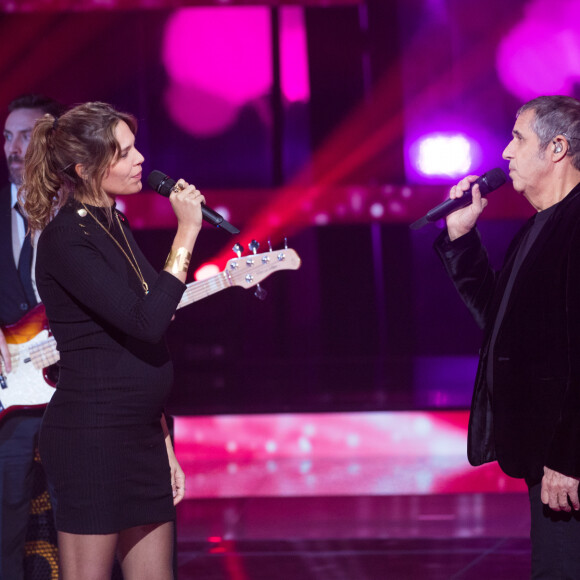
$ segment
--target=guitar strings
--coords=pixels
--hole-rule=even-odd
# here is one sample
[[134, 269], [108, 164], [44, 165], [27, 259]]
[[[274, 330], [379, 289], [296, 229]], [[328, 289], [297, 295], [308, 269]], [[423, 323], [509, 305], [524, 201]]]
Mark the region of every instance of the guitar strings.
[[221, 273], [206, 280], [194, 282], [185, 290], [182, 299], [177, 307], [178, 309], [212, 294], [214, 292], [207, 292], [214, 286], [216, 286], [215, 293], [230, 286], [228, 283], [228, 279], [224, 272]]

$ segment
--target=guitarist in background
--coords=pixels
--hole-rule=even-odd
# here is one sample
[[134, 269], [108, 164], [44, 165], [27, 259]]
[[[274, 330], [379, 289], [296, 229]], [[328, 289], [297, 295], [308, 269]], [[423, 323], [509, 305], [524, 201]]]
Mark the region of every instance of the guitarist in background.
[[[24, 158], [35, 121], [47, 113], [58, 117], [64, 108], [55, 101], [44, 96], [29, 94], [15, 99], [10, 103], [4, 127], [4, 150], [8, 167], [10, 183], [0, 190], [0, 326], [16, 323], [39, 302], [34, 280], [33, 268], [34, 256], [27, 230], [27, 225], [17, 206], [17, 191], [22, 182]], [[41, 412], [12, 413], [0, 423], [0, 544], [1, 548], [0, 569], [0, 578], [6, 580], [21, 580], [23, 576], [24, 549], [33, 481], [33, 469], [37, 435], [41, 419]], [[5, 338], [0, 328], [0, 350], [6, 373], [11, 371], [11, 363]]]

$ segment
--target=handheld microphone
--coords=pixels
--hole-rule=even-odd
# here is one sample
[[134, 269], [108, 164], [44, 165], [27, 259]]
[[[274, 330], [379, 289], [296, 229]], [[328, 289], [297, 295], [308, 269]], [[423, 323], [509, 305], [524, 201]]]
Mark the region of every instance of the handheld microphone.
[[489, 193], [497, 189], [506, 182], [507, 178], [503, 170], [499, 168], [495, 168], [480, 176], [460, 198], [453, 199], [449, 199], [445, 201], [429, 211], [426, 215], [410, 225], [410, 229], [419, 229], [428, 223], [432, 223], [472, 203], [472, 189], [475, 184], [479, 185], [481, 195], [485, 196]]
[[[150, 187], [160, 194], [166, 197], [170, 196], [172, 188], [175, 186], [176, 182], [167, 175], [160, 171], [154, 170], [149, 175], [147, 180]], [[237, 234], [241, 231], [228, 222], [217, 212], [202, 203], [201, 207], [203, 219], [212, 225], [219, 227], [232, 234]]]

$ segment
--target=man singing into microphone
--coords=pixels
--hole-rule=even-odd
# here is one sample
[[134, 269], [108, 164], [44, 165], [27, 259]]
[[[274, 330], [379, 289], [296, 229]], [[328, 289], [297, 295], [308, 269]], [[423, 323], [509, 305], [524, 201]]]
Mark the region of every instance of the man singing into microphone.
[[[510, 244], [501, 270], [493, 272], [476, 227], [477, 220], [488, 203], [481, 195], [478, 186], [473, 186], [473, 203], [447, 216], [447, 227], [436, 240], [435, 247], [459, 293], [483, 331], [483, 341], [471, 408], [468, 439], [468, 456], [471, 464], [477, 465], [496, 460], [508, 476], [525, 479], [529, 489], [531, 511], [532, 579], [580, 578], [580, 504], [578, 490], [580, 475], [580, 101], [564, 96], [544, 96], [526, 103], [518, 112], [510, 143], [503, 152], [515, 190], [522, 193], [537, 212], [525, 224]], [[469, 189], [477, 177], [469, 175], [451, 189], [450, 198], [456, 199]]]

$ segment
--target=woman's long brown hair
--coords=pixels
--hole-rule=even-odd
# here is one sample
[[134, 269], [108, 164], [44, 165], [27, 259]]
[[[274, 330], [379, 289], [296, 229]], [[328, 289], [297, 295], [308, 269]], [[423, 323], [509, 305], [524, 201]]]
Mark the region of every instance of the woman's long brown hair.
[[115, 128], [120, 121], [124, 121], [135, 135], [138, 124], [133, 116], [118, 111], [106, 103], [91, 102], [76, 106], [57, 119], [50, 115], [45, 115], [36, 122], [26, 154], [23, 183], [19, 191], [19, 200], [27, 215], [29, 226], [32, 231], [43, 229], [62, 205], [72, 198], [93, 205], [108, 206], [108, 199], [101, 185], [111, 164], [120, 153], [120, 148], [114, 134]]

